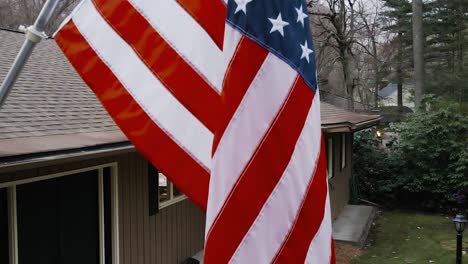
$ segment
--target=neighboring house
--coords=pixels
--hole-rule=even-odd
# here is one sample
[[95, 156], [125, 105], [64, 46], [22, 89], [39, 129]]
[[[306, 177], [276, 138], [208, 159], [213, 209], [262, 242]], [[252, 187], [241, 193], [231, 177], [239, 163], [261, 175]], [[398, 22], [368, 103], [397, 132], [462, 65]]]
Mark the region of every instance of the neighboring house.
[[382, 117], [381, 124], [389, 125], [389, 124], [401, 122], [407, 115], [413, 113], [412, 109], [406, 106], [399, 107], [397, 106], [382, 106], [377, 109], [376, 113], [377, 113]]
[[[398, 87], [396, 83], [389, 83], [388, 85], [380, 90], [379, 89], [378, 95], [380, 99], [379, 104], [382, 106], [397, 106], [398, 104]], [[414, 89], [414, 83], [405, 83], [403, 86], [403, 105], [410, 108], [414, 110], [415, 105], [414, 104], [413, 97], [411, 93]]]
[[[185, 196], [139, 154], [120, 131], [92, 93], [75, 72], [52, 40], [46, 40], [39, 44], [26, 66], [15, 87], [0, 110], [0, 263], [22, 264], [35, 263], [101, 263], [119, 263], [128, 264], [151, 263], [179, 263], [203, 249], [205, 215]], [[352, 132], [375, 125], [381, 117], [351, 113], [323, 102], [322, 107], [322, 126], [326, 141], [329, 160], [330, 193], [333, 217], [337, 216], [349, 199], [349, 182], [352, 164]], [[0, 49], [2, 53], [0, 64], [0, 81], [4, 77], [24, 39], [23, 34], [0, 30]]]

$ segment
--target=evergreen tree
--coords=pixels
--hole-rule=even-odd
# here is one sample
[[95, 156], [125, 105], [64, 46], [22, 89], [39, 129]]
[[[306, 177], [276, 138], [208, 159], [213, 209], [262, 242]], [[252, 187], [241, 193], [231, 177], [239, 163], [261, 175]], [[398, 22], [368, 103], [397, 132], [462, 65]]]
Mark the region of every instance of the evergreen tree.
[[[467, 36], [468, 28], [468, 0], [433, 0], [424, 2], [423, 28], [426, 42], [424, 54], [426, 75], [425, 80], [425, 90], [427, 94], [432, 93], [460, 103], [468, 103], [468, 69], [467, 64], [468, 40]], [[395, 35], [394, 41], [400, 45], [399, 53], [393, 59], [393, 66], [394, 77], [391, 81], [401, 84], [408, 80], [414, 80], [413, 69], [414, 65], [412, 59], [412, 0], [383, 0], [385, 4], [384, 14], [388, 20], [387, 30]]]
[[397, 47], [397, 52], [396, 57], [392, 59], [394, 71], [394, 77], [389, 80], [398, 84], [398, 105], [403, 107], [403, 100], [402, 96], [403, 92], [403, 82], [410, 77], [408, 74], [412, 68], [412, 33], [411, 20], [412, 10], [411, 3], [407, 0], [384, 0], [385, 4], [385, 10], [384, 15], [387, 19], [388, 26], [385, 29], [395, 34], [394, 42]]
[[465, 58], [468, 47], [467, 35], [468, 27], [468, 21], [466, 17], [468, 10], [468, 1], [464, 0], [437, 0], [427, 4], [427, 14], [425, 18], [425, 29], [427, 38], [426, 51], [427, 69], [429, 73], [427, 85], [428, 92], [440, 95], [453, 100], [466, 103], [468, 100], [468, 71]]

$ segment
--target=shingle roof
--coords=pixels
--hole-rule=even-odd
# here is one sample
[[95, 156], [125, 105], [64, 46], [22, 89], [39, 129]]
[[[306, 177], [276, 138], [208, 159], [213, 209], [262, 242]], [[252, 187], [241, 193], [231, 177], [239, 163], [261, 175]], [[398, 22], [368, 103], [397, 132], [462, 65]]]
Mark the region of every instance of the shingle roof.
[[387, 86], [378, 91], [378, 93], [379, 97], [383, 98], [387, 98], [388, 97], [392, 94], [396, 92], [398, 88], [397, 84], [393, 83], [389, 83]]
[[[15, 86], [0, 111], [0, 157], [41, 152], [85, 147], [109, 143], [121, 142], [127, 140], [101, 105], [96, 97], [81, 79], [63, 55], [53, 40], [48, 39], [38, 44], [20, 76]], [[19, 33], [4, 30], [0, 30], [0, 80], [3, 80], [24, 40], [24, 35]], [[322, 102], [322, 126], [357, 123], [375, 119], [377, 117], [352, 113]]]
[[321, 117], [322, 127], [325, 131], [332, 132], [337, 131], [335, 132], [355, 131], [361, 129], [363, 129], [376, 124], [380, 121], [381, 117], [378, 115], [372, 115], [352, 112], [344, 110], [325, 102], [321, 102]]
[[[84, 83], [63, 55], [53, 40], [45, 40], [38, 44], [11, 92], [0, 110], [0, 156], [12, 154], [9, 150], [6, 154], [5, 149], [9, 146], [12, 151], [16, 146], [10, 146], [14, 139], [24, 139], [31, 143], [36, 139], [35, 145], [43, 145], [29, 148], [22, 146], [25, 152], [36, 152], [70, 148], [84, 147], [73, 140], [70, 142], [62, 141], [61, 146], [47, 147], [52, 140], [51, 136], [66, 135], [78, 135], [82, 137], [88, 134], [115, 132], [119, 130], [112, 120], [91, 91]], [[0, 48], [1, 52], [0, 65], [0, 80], [3, 80], [24, 40], [24, 34], [0, 30]], [[95, 143], [90, 141], [84, 146], [109, 143], [102, 134], [99, 141]], [[122, 133], [118, 140], [126, 140]], [[108, 140], [116, 141], [115, 136]], [[25, 154], [20, 152], [15, 154]]]

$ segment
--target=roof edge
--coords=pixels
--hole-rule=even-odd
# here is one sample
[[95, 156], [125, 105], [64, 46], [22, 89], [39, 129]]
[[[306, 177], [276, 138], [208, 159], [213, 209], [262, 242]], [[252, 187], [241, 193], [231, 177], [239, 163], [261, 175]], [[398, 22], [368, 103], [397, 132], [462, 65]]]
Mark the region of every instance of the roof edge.
[[136, 151], [135, 147], [128, 141], [114, 143], [95, 146], [65, 150], [54, 151], [21, 155], [0, 158], [0, 173], [29, 169], [41, 166], [55, 165], [59, 163], [77, 161], [92, 158], [97, 158], [132, 152]]
[[9, 157], [39, 153], [43, 153], [57, 151], [63, 151], [109, 144], [128, 141], [124, 134], [119, 130], [106, 130], [108, 131], [89, 132], [54, 135], [49, 135], [33, 137], [23, 137], [0, 139], [0, 159], [3, 157]]
[[0, 26], [0, 31], [5, 31], [15, 33], [21, 34], [25, 34], [25, 33], [19, 30], [12, 29], [1, 27]]
[[382, 119], [382, 117], [378, 117], [358, 123], [345, 122], [322, 125], [322, 131], [328, 133], [338, 133], [351, 132], [355, 132], [374, 126], [379, 124]]

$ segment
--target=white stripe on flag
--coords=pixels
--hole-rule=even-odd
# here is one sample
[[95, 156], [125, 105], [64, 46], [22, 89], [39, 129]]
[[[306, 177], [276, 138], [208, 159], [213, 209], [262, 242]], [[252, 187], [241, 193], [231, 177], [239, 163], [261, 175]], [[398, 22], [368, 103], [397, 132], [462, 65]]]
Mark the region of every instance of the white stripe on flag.
[[204, 29], [174, 0], [156, 0], [152, 1], [144, 0], [128, 0], [149, 22], [158, 33], [190, 64], [195, 67], [195, 69], [201, 75], [220, 93], [225, 72], [227, 68], [229, 61], [226, 63], [223, 57], [226, 56], [216, 45]]
[[[213, 158], [213, 166], [210, 181], [209, 196], [206, 226], [206, 235], [209, 230], [234, 185], [247, 164], [251, 159], [255, 151], [287, 97], [292, 86], [297, 76], [297, 72], [293, 70], [290, 66], [275, 56], [269, 53], [263, 64], [249, 88], [220, 141], [216, 152]], [[242, 140], [242, 144], [238, 143]]]
[[211, 149], [213, 134], [170, 93], [152, 73], [134, 52], [132, 48], [111, 28], [101, 16], [90, 1], [85, 1], [73, 16], [73, 20], [80, 32], [103, 61], [112, 71], [137, 102], [160, 128], [166, 131], [166, 133], [204, 167], [209, 169], [211, 165]]
[[332, 230], [330, 208], [329, 193], [327, 190], [327, 195], [325, 209], [325, 213], [320, 228], [311, 243], [309, 247], [305, 262], [309, 264], [318, 263], [330, 263], [331, 254]]
[[224, 61], [222, 66], [226, 68], [222, 68], [223, 80], [224, 82], [225, 75], [232, 60], [235, 55], [241, 39], [243, 35], [237, 30], [233, 28], [230, 24], [226, 23], [225, 26], [225, 30], [223, 46], [224, 54], [223, 59]]
[[306, 123], [297, 142], [291, 159], [281, 179], [264, 205], [258, 216], [231, 259], [231, 263], [270, 263], [286, 238], [293, 223], [302, 202], [307, 189], [315, 170], [320, 152], [321, 140], [320, 117], [320, 103], [318, 94], [316, 94], [309, 112]]

